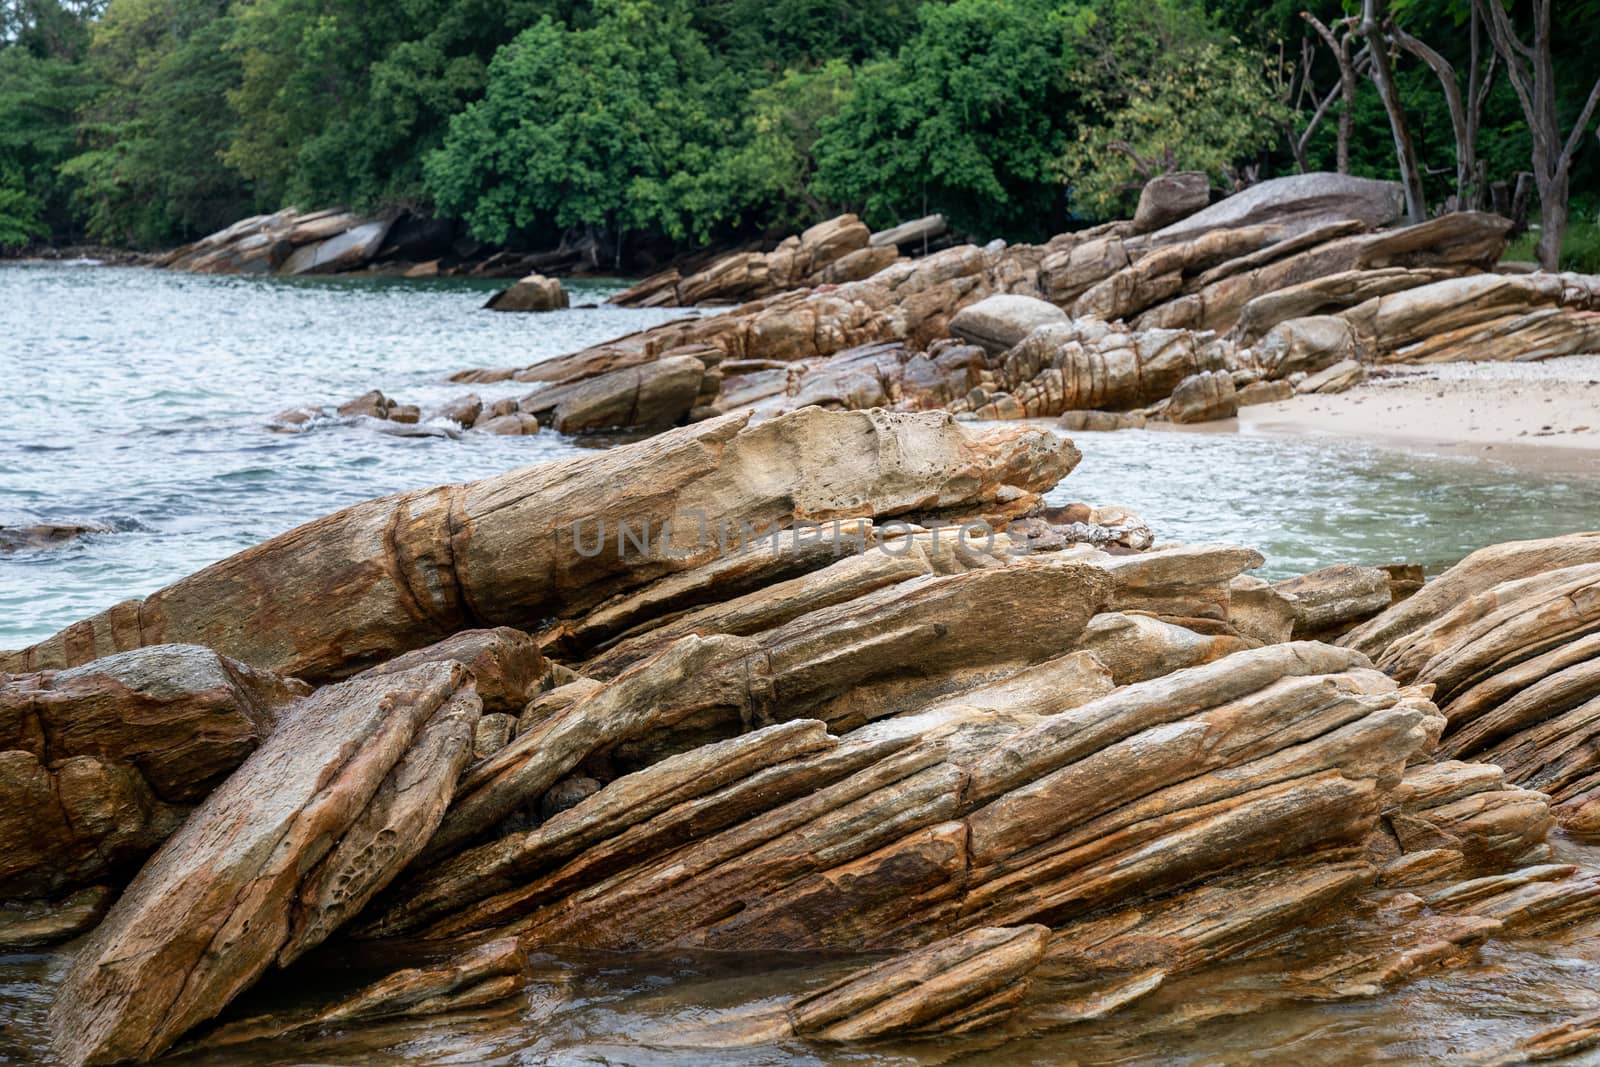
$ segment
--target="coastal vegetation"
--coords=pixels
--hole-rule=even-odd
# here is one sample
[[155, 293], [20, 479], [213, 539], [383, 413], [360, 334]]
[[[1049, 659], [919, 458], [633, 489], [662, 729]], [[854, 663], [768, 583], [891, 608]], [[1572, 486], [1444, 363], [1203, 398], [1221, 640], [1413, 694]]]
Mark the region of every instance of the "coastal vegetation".
[[1233, 0], [571, 0], [409, 0], [376, 8], [362, 0], [3, 0], [0, 4], [0, 246], [91, 241], [136, 247], [170, 246], [252, 213], [285, 207], [406, 208], [461, 222], [475, 239], [540, 248], [577, 234], [603, 245], [620, 264], [645, 243], [676, 248], [791, 231], [849, 209], [876, 228], [935, 211], [974, 236], [1037, 239], [1075, 224], [1125, 216], [1142, 181], [1172, 169], [1203, 169], [1219, 194], [1266, 177], [1316, 169], [1406, 180], [1417, 212], [1509, 204], [1521, 173], [1532, 175], [1519, 200], [1537, 220], [1540, 200], [1570, 199], [1575, 267], [1593, 241], [1600, 145], [1595, 145], [1592, 55], [1600, 45], [1600, 1], [1512, 3], [1491, 17], [1489, 0], [1276, 0], [1266, 5]]

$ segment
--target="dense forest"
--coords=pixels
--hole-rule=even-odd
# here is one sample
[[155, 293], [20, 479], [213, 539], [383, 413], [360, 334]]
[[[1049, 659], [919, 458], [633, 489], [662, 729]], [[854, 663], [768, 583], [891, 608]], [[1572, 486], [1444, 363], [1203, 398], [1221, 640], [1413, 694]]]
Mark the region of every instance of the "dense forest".
[[[1532, 211], [1561, 191], [1540, 167], [1526, 114], [1546, 88], [1508, 68], [1491, 42], [1494, 21], [1536, 46], [1538, 2], [1467, 0], [1400, 0], [1351, 6], [1331, 1], [1236, 0], [283, 0], [0, 0], [0, 246], [89, 241], [148, 249], [189, 239], [247, 214], [287, 206], [409, 209], [456, 220], [480, 240], [540, 247], [583, 232], [619, 251], [644, 241], [685, 246], [790, 230], [847, 209], [878, 227], [938, 210], [970, 235], [1027, 238], [1126, 213], [1143, 179], [1167, 169], [1205, 169], [1219, 192], [1295, 169], [1337, 169], [1383, 178], [1401, 175], [1394, 118], [1381, 90], [1387, 78], [1415, 155], [1416, 212], [1488, 204], [1487, 187], [1538, 171]], [[1555, 126], [1570, 151], [1571, 224], [1565, 261], [1600, 269], [1600, 146], [1586, 111], [1600, 53], [1600, 0], [1542, 0], [1554, 10], [1549, 34]], [[1362, 24], [1362, 7], [1380, 9], [1383, 25]], [[1471, 122], [1469, 152], [1462, 154], [1461, 120]]]

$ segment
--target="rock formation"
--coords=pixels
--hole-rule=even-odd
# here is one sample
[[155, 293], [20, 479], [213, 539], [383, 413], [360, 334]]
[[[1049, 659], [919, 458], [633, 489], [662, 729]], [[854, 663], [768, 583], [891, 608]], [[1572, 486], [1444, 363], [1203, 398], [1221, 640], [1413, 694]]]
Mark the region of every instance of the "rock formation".
[[[1103, 411], [1180, 421], [1226, 417], [1221, 379], [1198, 379], [1207, 402], [1164, 404], [1183, 380], [1224, 371], [1245, 404], [1288, 398], [1281, 381], [1307, 376], [1309, 392], [1346, 389], [1374, 362], [1455, 358], [1534, 358], [1600, 347], [1600, 281], [1574, 275], [1492, 275], [1508, 236], [1508, 220], [1481, 213], [1452, 213], [1415, 226], [1385, 229], [1397, 216], [1397, 185], [1327, 174], [1270, 180], [1158, 229], [1118, 222], [1055, 237], [1044, 245], [957, 246], [841, 284], [777, 272], [758, 253], [744, 253], [719, 263], [697, 290], [749, 301], [723, 314], [670, 323], [532, 366], [462, 371], [454, 379], [465, 382], [519, 380], [543, 384], [518, 409], [569, 434], [626, 427], [660, 427], [745, 410], [767, 419], [813, 404], [834, 409], [945, 410], [983, 420], [1054, 416], [1073, 411]], [[688, 282], [653, 279], [628, 300], [659, 305]]]
[[273, 734], [227, 782], [203, 801], [129, 886], [79, 953], [51, 1015], [56, 1052], [70, 1066], [153, 1059], [197, 1024], [210, 1018], [274, 964], [285, 965], [332, 932], [413, 857], [437, 824], [468, 756], [480, 706], [467, 672], [456, 663], [442, 663], [324, 688], [289, 708]]
[[[1021, 428], [980, 432], [959, 427], [945, 414], [829, 413], [813, 409], [751, 428], [741, 415], [720, 418], [600, 454], [514, 471], [475, 483], [413, 492], [360, 504], [265, 542], [138, 601], [127, 601], [34, 646], [0, 659], [0, 667], [18, 671], [69, 666], [121, 649], [175, 640], [200, 642], [250, 664], [313, 680], [342, 677], [445, 637], [476, 622], [527, 627], [551, 616], [577, 615], [619, 592], [710, 561], [743, 524], [779, 528], [803, 521], [900, 516], [935, 517], [948, 510], [997, 515], [1021, 510], [1074, 466], [1078, 454], [1048, 431]], [[630, 546], [627, 552], [602, 551], [608, 541]]]
[[309, 690], [300, 683], [251, 668], [198, 646], [158, 645], [114, 655], [75, 669], [0, 676], [0, 888], [0, 898], [48, 897], [73, 888], [122, 879], [183, 821], [184, 813], [244, 760], [270, 732], [283, 707]]
[[161, 257], [153, 263], [157, 267], [209, 274], [269, 274], [292, 275], [339, 272], [360, 268], [379, 254], [393, 225], [393, 219], [364, 218], [335, 208], [304, 213], [288, 209], [273, 214], [248, 218]]
[[542, 312], [562, 309], [569, 306], [568, 295], [559, 280], [536, 274], [530, 274], [520, 279], [507, 288], [496, 292], [484, 305], [485, 309], [507, 312]]
[[1600, 535], [1589, 533], [1535, 542], [1510, 543], [1476, 552], [1415, 596], [1346, 635], [1345, 643], [1372, 651], [1379, 665], [1402, 680], [1431, 684], [1448, 725], [1439, 751], [1446, 757], [1479, 759], [1501, 766], [1510, 782], [1549, 794], [1556, 817], [1567, 829], [1588, 833], [1600, 828], [1600, 675], [1591, 662], [1600, 651]]
[[[148, 1059], [183, 1041], [214, 1049], [348, 1025], [511, 1010], [531, 951], [877, 951], [844, 974], [672, 1040], [726, 1049], [773, 1041], [843, 1042], [1005, 1028], [1033, 1033], [1115, 1013], [1187, 975], [1238, 962], [1269, 978], [1225, 1011], [1267, 1010], [1292, 998], [1359, 997], [1466, 959], [1493, 937], [1551, 937], [1600, 915], [1600, 870], [1552, 861], [1551, 827], [1592, 819], [1587, 706], [1600, 688], [1586, 662], [1600, 628], [1600, 539], [1592, 534], [1485, 551], [1398, 604], [1404, 572], [1341, 566], [1271, 585], [1247, 575], [1263, 557], [1237, 545], [1166, 545], [1125, 509], [1039, 501], [1078, 459], [1070, 443], [1029, 427], [966, 430], [946, 416], [807, 410], [756, 425], [724, 417], [614, 450], [459, 487], [362, 504], [193, 576], [136, 627], [113, 615], [22, 655], [40, 658], [183, 626], [328, 683], [314, 692], [249, 673], [280, 696], [253, 755], [210, 772], [206, 745], [176, 746], [194, 783], [189, 812], [90, 934], [56, 997], [52, 1032], [66, 1064]], [[248, 992], [272, 968], [316, 968], [317, 946], [339, 931], [359, 940], [437, 946], [387, 977], [284, 1012]], [[14, 944], [93, 925], [103, 894], [19, 911]], [[24, 682], [33, 703], [45, 692], [163, 651], [148, 648]], [[259, 570], [307, 576], [261, 602]], [[551, 537], [576, 514], [612, 533]]]
[[933, 235], [938, 227], [929, 220], [921, 220], [903, 235], [891, 234], [888, 240], [873, 242], [870, 230], [855, 215], [847, 214], [820, 223], [783, 241], [771, 252], [740, 252], [719, 258], [701, 270], [684, 278], [676, 269], [653, 276], [610, 298], [609, 303], [627, 307], [688, 306], [749, 300], [796, 288], [857, 281], [868, 277], [898, 261], [897, 244]]

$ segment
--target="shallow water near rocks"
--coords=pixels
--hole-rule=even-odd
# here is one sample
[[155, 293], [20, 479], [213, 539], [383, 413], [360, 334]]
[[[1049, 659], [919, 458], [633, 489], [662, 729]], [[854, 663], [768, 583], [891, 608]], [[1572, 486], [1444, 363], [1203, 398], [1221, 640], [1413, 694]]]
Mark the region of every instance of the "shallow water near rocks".
[[[684, 313], [583, 307], [545, 315], [505, 315], [478, 310], [494, 282], [333, 279], [290, 281], [206, 277], [64, 265], [0, 265], [0, 525], [77, 521], [107, 528], [64, 545], [0, 556], [0, 648], [22, 646], [127, 597], [144, 595], [207, 564], [327, 512], [374, 495], [475, 478], [601, 446], [544, 432], [530, 438], [393, 436], [362, 420], [329, 420], [300, 435], [269, 432], [270, 415], [297, 404], [335, 405], [373, 388], [425, 408], [472, 390], [489, 399], [526, 393], [528, 385], [455, 386], [441, 379], [461, 367], [524, 365]], [[1206, 999], [1229, 977], [1223, 968], [1171, 986], [1110, 1020], [1050, 1035], [989, 1034], [925, 1043], [838, 1050], [798, 1043], [719, 1051], [684, 1044], [687, 1034], [726, 1013], [759, 1008], [831, 981], [860, 960], [703, 956], [536, 958], [529, 990], [510, 1014], [395, 1029], [370, 1027], [187, 1060], [192, 1063], [489, 1064], [1086, 1064], [1427, 1063], [1498, 1045], [1600, 1004], [1600, 945], [1490, 943], [1477, 962], [1375, 998], [1184, 1024], [1184, 1005]], [[1233, 541], [1262, 549], [1271, 579], [1338, 562], [1422, 562], [1435, 572], [1481, 544], [1600, 526], [1600, 471], [1555, 476], [1475, 461], [1421, 456], [1340, 441], [1131, 431], [1073, 435], [1086, 458], [1050, 500], [1124, 504], [1140, 511], [1164, 541]], [[44, 1016], [66, 952], [0, 956], [0, 1063], [40, 1063]], [[615, 285], [577, 281], [572, 302], [599, 302]], [[341, 961], [364, 970], [382, 963], [372, 948]], [[1567, 843], [1566, 852], [1593, 863], [1600, 851]]]

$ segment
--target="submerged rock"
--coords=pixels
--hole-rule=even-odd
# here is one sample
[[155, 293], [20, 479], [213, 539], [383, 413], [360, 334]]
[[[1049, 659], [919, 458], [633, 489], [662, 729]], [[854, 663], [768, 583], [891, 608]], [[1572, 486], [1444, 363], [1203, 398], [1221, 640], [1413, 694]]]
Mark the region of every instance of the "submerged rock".
[[90, 523], [36, 523], [23, 526], [0, 526], [0, 553], [8, 553], [30, 549], [50, 547], [69, 543], [86, 534], [109, 532], [109, 527]]
[[522, 278], [509, 287], [494, 293], [484, 305], [485, 309], [507, 312], [541, 312], [562, 309], [569, 306], [568, 296], [558, 280], [534, 273]]

